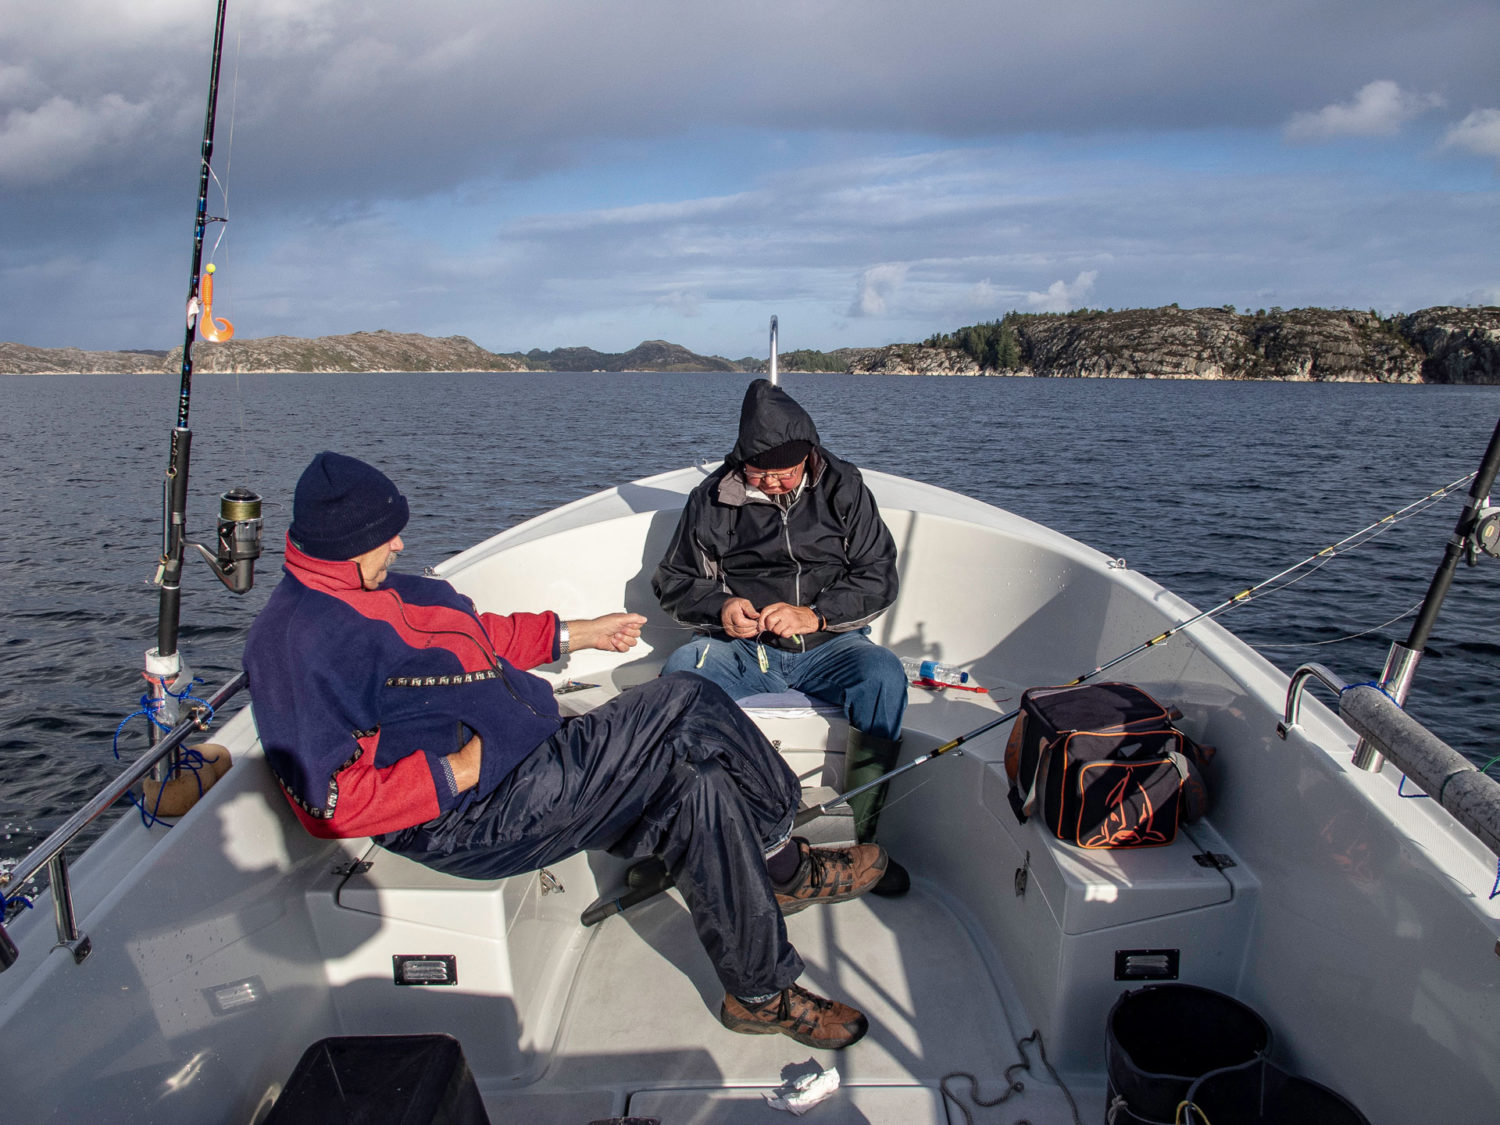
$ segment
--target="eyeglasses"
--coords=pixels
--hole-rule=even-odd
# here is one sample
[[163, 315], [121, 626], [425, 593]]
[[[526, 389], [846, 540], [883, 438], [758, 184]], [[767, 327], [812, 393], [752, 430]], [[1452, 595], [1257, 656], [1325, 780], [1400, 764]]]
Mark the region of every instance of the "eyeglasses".
[[769, 483], [782, 484], [795, 479], [802, 473], [804, 466], [800, 464], [789, 469], [770, 472], [746, 466], [743, 471], [747, 482], [754, 484]]

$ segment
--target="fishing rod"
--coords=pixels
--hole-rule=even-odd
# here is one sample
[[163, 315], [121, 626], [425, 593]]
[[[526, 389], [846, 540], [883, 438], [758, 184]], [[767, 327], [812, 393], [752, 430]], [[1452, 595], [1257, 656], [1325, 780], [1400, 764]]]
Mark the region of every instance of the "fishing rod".
[[[1202, 611], [1070, 681], [1065, 687], [1077, 686], [1151, 648], [1163, 643], [1178, 633], [1201, 621], [1213, 618], [1234, 607], [1248, 603], [1269, 586], [1304, 568], [1318, 569], [1341, 551], [1359, 546], [1420, 510], [1430, 506], [1471, 481], [1484, 475], [1486, 469], [1483, 465], [1479, 472], [1468, 474], [1347, 536], [1254, 585], [1234, 594], [1207, 610]], [[794, 827], [799, 827], [849, 800], [896, 778], [1016, 718], [1022, 711], [1018, 707], [868, 782], [818, 805], [799, 811], [794, 820]], [[1485, 461], [1491, 482], [1500, 461], [1500, 426]], [[1491, 514], [1488, 543], [1500, 550], [1500, 509], [1487, 509]], [[1472, 498], [1466, 514], [1476, 503]], [[1470, 522], [1479, 525], [1483, 520], [1475, 519]]]
[[185, 673], [178, 649], [181, 593], [180, 581], [186, 546], [195, 547], [230, 591], [241, 594], [252, 588], [254, 560], [260, 555], [261, 499], [245, 487], [232, 489], [221, 496], [217, 553], [186, 539], [186, 511], [192, 434], [189, 424], [193, 364], [192, 349], [197, 333], [214, 342], [231, 339], [234, 325], [213, 315], [212, 302], [214, 265], [203, 266], [203, 238], [209, 223], [227, 221], [207, 214], [219, 81], [227, 0], [218, 0], [206, 115], [202, 144], [176, 426], [170, 434], [169, 458], [163, 485], [162, 548], [154, 581], [159, 588], [157, 646], [146, 654], [145, 669], [153, 715], [159, 713], [166, 728], [176, 724], [176, 701], [187, 692], [184, 685], [174, 694], [173, 688], [192, 677]]
[[[1492, 557], [1500, 557], [1500, 508], [1490, 506], [1490, 492], [1500, 468], [1500, 423], [1497, 423], [1479, 470], [1475, 473], [1467, 500], [1445, 549], [1444, 555], [1430, 583], [1417, 618], [1405, 643], [1393, 642], [1379, 681], [1381, 687], [1399, 706], [1404, 705], [1419, 662], [1423, 655], [1430, 632], [1453, 580], [1460, 558], [1475, 566], [1481, 552]], [[1384, 758], [1362, 737], [1353, 756], [1353, 765], [1371, 772], [1379, 772]]]
[[[1357, 547], [1474, 480], [1476, 493], [1487, 474], [1491, 482], [1500, 464], [1500, 426], [1497, 434], [1480, 472], [1469, 474], [1368, 525], [1246, 589], [1193, 616], [1083, 674], [1065, 686], [1077, 686], [1194, 625], [1249, 602], [1268, 587], [1306, 567], [1309, 574], [1342, 551]], [[795, 829], [860, 795], [905, 774], [1015, 719], [1022, 711], [1017, 707], [874, 779], [822, 803], [799, 810], [792, 821]], [[587, 927], [661, 893], [672, 885], [672, 878], [658, 857], [646, 857], [627, 870], [625, 891], [616, 896], [601, 897], [583, 912], [580, 922]], [[1469, 548], [1471, 557], [1475, 549], [1500, 556], [1500, 508], [1490, 508], [1472, 496], [1466, 511], [1467, 541], [1478, 546]], [[1282, 589], [1301, 577], [1283, 583]]]

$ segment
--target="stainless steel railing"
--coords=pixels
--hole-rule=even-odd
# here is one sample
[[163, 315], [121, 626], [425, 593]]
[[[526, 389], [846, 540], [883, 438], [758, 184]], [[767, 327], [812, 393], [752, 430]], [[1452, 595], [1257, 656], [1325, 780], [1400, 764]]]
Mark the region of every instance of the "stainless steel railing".
[[[116, 802], [195, 732], [205, 729], [203, 708], [195, 708], [195, 713], [186, 718], [97, 794], [9, 872], [0, 874], [0, 892], [24, 886], [45, 867], [48, 871], [59, 944], [72, 952], [75, 962], [81, 963], [91, 952], [91, 944], [87, 936], [79, 930], [72, 897], [65, 850], [81, 831]], [[229, 681], [206, 701], [208, 710], [215, 711], [247, 685], [247, 675], [242, 671]], [[0, 918], [0, 971], [7, 969], [17, 959], [18, 951], [6, 932]]]

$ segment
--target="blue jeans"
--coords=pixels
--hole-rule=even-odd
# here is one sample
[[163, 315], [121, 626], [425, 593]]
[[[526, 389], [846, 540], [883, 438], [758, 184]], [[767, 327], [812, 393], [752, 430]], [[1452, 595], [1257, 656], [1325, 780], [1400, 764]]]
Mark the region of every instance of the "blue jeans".
[[[754, 641], [699, 637], [671, 653], [662, 670], [663, 675], [678, 671], [693, 672], [718, 684], [733, 698], [794, 690], [840, 705], [851, 726], [876, 737], [894, 740], [900, 738], [909, 682], [898, 657], [868, 639], [869, 628], [837, 635], [834, 639], [804, 652], [790, 652]], [[759, 654], [765, 654], [767, 670], [761, 671]]]

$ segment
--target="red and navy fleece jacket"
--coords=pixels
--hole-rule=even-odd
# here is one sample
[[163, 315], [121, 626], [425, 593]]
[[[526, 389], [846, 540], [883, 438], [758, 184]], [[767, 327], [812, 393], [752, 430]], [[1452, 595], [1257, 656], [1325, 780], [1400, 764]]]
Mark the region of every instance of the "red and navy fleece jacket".
[[[529, 753], [558, 729], [561, 719], [549, 684], [522, 671], [559, 658], [556, 614], [479, 614], [468, 599], [442, 580], [392, 573], [377, 590], [364, 590], [354, 561], [320, 561], [287, 542], [283, 578], [250, 630], [244, 654], [255, 718], [266, 758], [304, 827], [318, 837], [356, 837], [381, 834], [419, 825], [487, 794]], [[479, 784], [460, 794], [445, 756], [457, 752], [476, 733], [483, 741]]]

